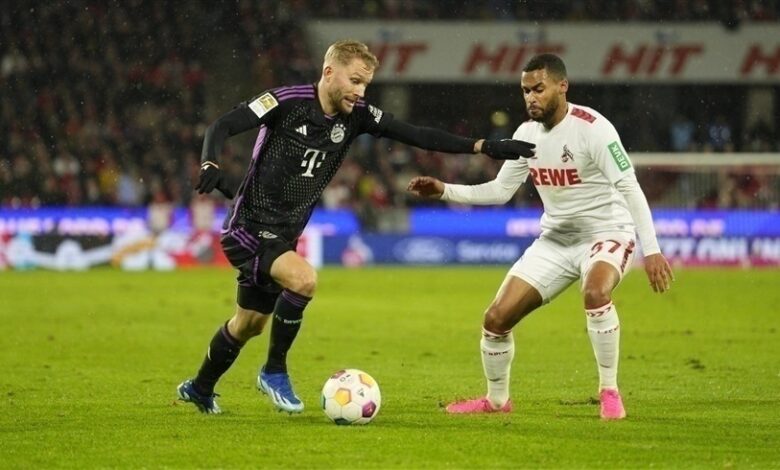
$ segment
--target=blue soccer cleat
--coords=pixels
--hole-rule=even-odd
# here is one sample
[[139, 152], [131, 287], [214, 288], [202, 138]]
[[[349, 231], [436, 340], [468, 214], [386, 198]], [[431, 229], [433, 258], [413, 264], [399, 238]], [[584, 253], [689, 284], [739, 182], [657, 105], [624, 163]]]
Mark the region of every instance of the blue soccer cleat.
[[266, 373], [261, 369], [257, 378], [257, 389], [267, 395], [276, 408], [280, 411], [284, 411], [290, 413], [301, 413], [304, 408], [304, 404], [295, 394], [293, 390], [287, 373]]
[[207, 395], [202, 395], [196, 391], [192, 380], [188, 379], [182, 383], [177, 388], [177, 392], [178, 398], [182, 401], [192, 403], [197, 407], [200, 412], [207, 414], [219, 414], [222, 412], [215, 400], [217, 394]]

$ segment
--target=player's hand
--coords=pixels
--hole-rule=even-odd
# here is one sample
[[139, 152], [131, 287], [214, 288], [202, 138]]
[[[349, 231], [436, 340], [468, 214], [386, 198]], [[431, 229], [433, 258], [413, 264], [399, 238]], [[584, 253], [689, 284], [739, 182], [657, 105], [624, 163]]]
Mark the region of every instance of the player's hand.
[[482, 143], [481, 152], [496, 160], [516, 160], [521, 157], [526, 158], [531, 158], [535, 156], [535, 144], [519, 140], [507, 139], [499, 140], [486, 140]]
[[667, 260], [661, 253], [645, 256], [644, 262], [644, 266], [651, 286], [654, 292], [661, 293], [669, 290], [671, 282], [674, 281], [674, 276], [671, 268]]
[[199, 176], [199, 180], [195, 188], [199, 194], [204, 194], [211, 193], [214, 189], [218, 189], [226, 198], [233, 199], [234, 195], [232, 191], [227, 186], [224, 176], [216, 163], [210, 161], [202, 162]]
[[411, 180], [408, 185], [407, 190], [408, 191], [420, 197], [435, 199], [437, 199], [441, 197], [444, 191], [444, 183], [436, 178], [427, 176], [419, 176], [421, 177], [416, 177]]

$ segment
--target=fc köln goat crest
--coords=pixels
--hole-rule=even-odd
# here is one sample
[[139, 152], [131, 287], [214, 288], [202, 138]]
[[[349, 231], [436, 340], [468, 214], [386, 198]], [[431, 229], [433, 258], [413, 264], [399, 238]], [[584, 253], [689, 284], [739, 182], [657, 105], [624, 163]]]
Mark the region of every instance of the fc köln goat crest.
[[570, 161], [574, 161], [574, 157], [572, 152], [568, 149], [567, 145], [563, 145], [563, 154], [561, 155], [561, 159], [563, 163], [566, 163]]

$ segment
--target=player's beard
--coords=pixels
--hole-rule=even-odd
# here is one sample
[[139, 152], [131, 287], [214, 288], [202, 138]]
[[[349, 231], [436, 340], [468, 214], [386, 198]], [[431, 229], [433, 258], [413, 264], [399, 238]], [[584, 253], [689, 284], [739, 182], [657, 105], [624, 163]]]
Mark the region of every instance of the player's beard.
[[345, 96], [340, 90], [334, 90], [329, 93], [329, 98], [333, 106], [339, 113], [344, 114], [349, 114], [352, 112], [352, 108], [349, 108], [344, 104]]
[[529, 116], [533, 120], [545, 124], [550, 122], [555, 115], [558, 109], [559, 104], [557, 100], [552, 100], [546, 108], [543, 108], [541, 114], [537, 117], [533, 117], [529, 112]]

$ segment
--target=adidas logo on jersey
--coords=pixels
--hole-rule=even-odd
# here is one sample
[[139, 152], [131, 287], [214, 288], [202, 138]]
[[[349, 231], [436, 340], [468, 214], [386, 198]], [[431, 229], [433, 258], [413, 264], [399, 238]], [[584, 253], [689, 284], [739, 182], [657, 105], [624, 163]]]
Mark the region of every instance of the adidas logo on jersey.
[[374, 117], [374, 121], [378, 124], [380, 122], [383, 115], [383, 111], [377, 108], [372, 105], [368, 105], [368, 108], [370, 112]]
[[298, 133], [304, 136], [307, 136], [307, 129], [306, 125], [303, 125], [295, 129]]

